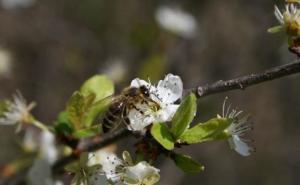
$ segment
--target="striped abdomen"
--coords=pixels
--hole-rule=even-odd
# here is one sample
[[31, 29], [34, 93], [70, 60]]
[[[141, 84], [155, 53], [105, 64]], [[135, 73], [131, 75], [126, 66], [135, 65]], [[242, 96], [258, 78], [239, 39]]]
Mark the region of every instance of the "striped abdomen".
[[113, 129], [117, 128], [121, 123], [122, 119], [125, 109], [125, 104], [122, 102], [115, 102], [117, 103], [113, 103], [108, 109], [103, 119], [103, 131], [104, 133], [108, 132]]

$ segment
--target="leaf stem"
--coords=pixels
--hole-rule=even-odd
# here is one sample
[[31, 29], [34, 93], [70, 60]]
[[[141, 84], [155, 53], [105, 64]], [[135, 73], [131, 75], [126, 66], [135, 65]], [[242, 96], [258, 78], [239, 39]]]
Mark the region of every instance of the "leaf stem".
[[35, 126], [42, 130], [42, 131], [46, 131], [49, 132], [50, 131], [48, 127], [46, 126], [41, 122], [33, 118], [32, 122], [31, 123]]

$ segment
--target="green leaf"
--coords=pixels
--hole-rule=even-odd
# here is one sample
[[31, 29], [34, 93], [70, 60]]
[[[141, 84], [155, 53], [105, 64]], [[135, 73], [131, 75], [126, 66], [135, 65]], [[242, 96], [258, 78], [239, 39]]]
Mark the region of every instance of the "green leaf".
[[270, 33], [277, 33], [283, 31], [283, 26], [281, 25], [277, 26], [275, 26], [268, 29], [267, 31]]
[[95, 105], [99, 105], [94, 103], [95, 95], [96, 94], [92, 93], [86, 96], [84, 96], [79, 92], [75, 92], [71, 97], [67, 105], [67, 106], [66, 110], [68, 114], [68, 118], [71, 122], [76, 130], [79, 130], [85, 128], [89, 128], [92, 124], [93, 121], [95, 117], [94, 115], [96, 110], [100, 109], [99, 108], [98, 106], [96, 107]]
[[78, 162], [75, 162], [71, 163], [67, 165], [64, 167], [67, 172], [75, 173], [78, 172], [79, 168], [80, 170], [80, 165], [79, 167]]
[[86, 167], [88, 162], [88, 154], [89, 153], [85, 152], [81, 154], [80, 157], [79, 161], [80, 167]]
[[189, 126], [189, 125], [192, 121], [196, 113], [197, 105], [196, 100], [196, 96], [192, 93], [191, 93], [183, 100], [174, 116], [173, 120], [172, 121], [172, 126], [171, 131], [175, 139], [178, 139], [182, 134]]
[[114, 92], [114, 86], [113, 82], [103, 75], [96, 75], [83, 82], [85, 83], [81, 86], [80, 91], [81, 92], [83, 96], [87, 96], [93, 93], [96, 97], [95, 96], [95, 101], [101, 100], [102, 99], [113, 94]]
[[175, 153], [171, 156], [175, 163], [177, 167], [178, 167], [184, 171], [184, 172], [191, 173], [196, 173], [200, 172], [204, 170], [204, 166], [198, 162], [194, 160], [189, 156], [181, 154], [177, 154]]
[[81, 119], [84, 113], [84, 107], [85, 101], [83, 95], [79, 92], [75, 92], [71, 97], [67, 104], [67, 106], [66, 110], [68, 114], [68, 118], [71, 122], [76, 130], [78, 130], [82, 128], [81, 121]]
[[166, 149], [168, 150], [172, 150], [174, 147], [174, 140], [172, 136], [172, 135], [169, 130], [165, 124], [157, 123], [156, 123], [152, 125], [151, 132], [152, 136]]
[[100, 100], [92, 105], [89, 110], [85, 115], [82, 120], [84, 123], [86, 127], [90, 127], [93, 123], [95, 119], [96, 119], [98, 115], [106, 111], [109, 106], [111, 103], [114, 97], [110, 96], [101, 100]]
[[74, 137], [79, 139], [83, 138], [90, 137], [97, 135], [100, 135], [98, 134], [102, 133], [102, 127], [100, 125], [101, 124], [88, 128], [75, 131], [73, 134]]
[[63, 122], [55, 124], [54, 129], [57, 134], [62, 134], [66, 136], [67, 136], [72, 134], [74, 130], [70, 124]]
[[180, 138], [181, 141], [186, 142], [189, 144], [197, 143], [201, 142], [214, 140], [227, 139], [228, 137], [225, 133], [224, 135], [224, 130], [230, 125], [232, 121], [231, 119], [223, 118], [214, 118], [204, 123], [201, 123], [186, 131], [183, 134]]
[[72, 126], [72, 122], [71, 124], [70, 121], [69, 121], [67, 112], [64, 111], [60, 113], [58, 117], [56, 123], [55, 121], [54, 129], [57, 134], [69, 135], [72, 134], [72, 133], [74, 129]]

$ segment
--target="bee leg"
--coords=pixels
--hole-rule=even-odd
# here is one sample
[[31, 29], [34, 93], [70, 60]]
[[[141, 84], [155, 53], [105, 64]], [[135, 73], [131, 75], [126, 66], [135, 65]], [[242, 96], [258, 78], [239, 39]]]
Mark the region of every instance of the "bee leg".
[[112, 132], [118, 129], [121, 125], [120, 121], [121, 123], [120, 119], [116, 125], [115, 123], [115, 125], [110, 131]]
[[126, 107], [124, 107], [122, 115], [122, 119], [121, 119], [124, 125], [130, 127], [131, 130], [133, 130], [132, 126], [131, 126], [129, 118], [127, 117], [128, 113], [129, 108], [128, 110]]
[[143, 115], [144, 115], [144, 112], [138, 108], [133, 104], [133, 106], [132, 104], [133, 108], [139, 112]]
[[107, 114], [112, 117], [117, 118], [118, 118], [118, 116], [109, 111], [107, 111]]
[[102, 126], [104, 133], [109, 132], [114, 126], [115, 122], [107, 118], [104, 118], [103, 121]]

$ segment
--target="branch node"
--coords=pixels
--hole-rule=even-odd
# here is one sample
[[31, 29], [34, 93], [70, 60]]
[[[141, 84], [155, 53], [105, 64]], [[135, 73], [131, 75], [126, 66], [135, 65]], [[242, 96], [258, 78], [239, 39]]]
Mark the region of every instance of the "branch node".
[[199, 88], [198, 86], [197, 93], [200, 98], [201, 97], [203, 96], [205, 92], [204, 88], [200, 86]]

